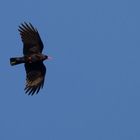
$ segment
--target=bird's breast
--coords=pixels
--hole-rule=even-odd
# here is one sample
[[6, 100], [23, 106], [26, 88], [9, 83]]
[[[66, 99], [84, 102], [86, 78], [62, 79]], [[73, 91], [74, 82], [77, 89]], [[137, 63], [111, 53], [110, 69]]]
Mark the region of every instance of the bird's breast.
[[32, 63], [36, 62], [41, 61], [40, 57], [37, 55], [30, 55], [32, 56], [27, 56], [26, 59], [27, 64], [28, 63]]

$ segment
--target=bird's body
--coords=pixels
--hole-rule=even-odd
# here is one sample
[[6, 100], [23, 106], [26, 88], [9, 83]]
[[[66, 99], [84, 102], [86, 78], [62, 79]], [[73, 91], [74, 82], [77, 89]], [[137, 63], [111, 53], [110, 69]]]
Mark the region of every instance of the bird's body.
[[10, 58], [10, 61], [11, 65], [15, 65], [23, 63], [35, 63], [39, 61], [43, 61], [48, 58], [47, 57], [47, 56], [40, 53], [38, 54], [34, 54], [21, 57], [18, 57]]
[[42, 88], [43, 88], [45, 75], [46, 73], [46, 68], [44, 64], [43, 63], [44, 60], [48, 59], [48, 56], [43, 54], [42, 53], [43, 48], [43, 44], [40, 37], [38, 32], [37, 29], [34, 28], [31, 23], [28, 24], [26, 23], [20, 25], [18, 30], [19, 30], [23, 44], [23, 57], [16, 57], [10, 58], [10, 63], [11, 65], [15, 65], [19, 64], [24, 63], [26, 74], [26, 83], [25, 92], [29, 94], [29, 95], [33, 95], [34, 93], [38, 93], [41, 87]]

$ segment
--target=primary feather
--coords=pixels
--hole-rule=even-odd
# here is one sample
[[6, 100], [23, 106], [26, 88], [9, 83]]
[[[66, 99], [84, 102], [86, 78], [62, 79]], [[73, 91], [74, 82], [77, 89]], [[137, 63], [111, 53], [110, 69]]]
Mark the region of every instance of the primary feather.
[[43, 44], [39, 34], [37, 30], [37, 29], [34, 28], [31, 23], [27, 24], [28, 23], [25, 23], [20, 25], [18, 30], [19, 30], [23, 44], [23, 53], [24, 55], [28, 55], [34, 53], [38, 53], [38, 52], [42, 53], [43, 48]]
[[42, 62], [37, 62], [39, 63], [25, 64], [26, 76], [26, 85], [25, 89], [26, 93], [33, 95], [35, 92], [38, 93], [41, 87], [42, 89], [44, 84], [44, 79], [46, 71], [46, 68]]

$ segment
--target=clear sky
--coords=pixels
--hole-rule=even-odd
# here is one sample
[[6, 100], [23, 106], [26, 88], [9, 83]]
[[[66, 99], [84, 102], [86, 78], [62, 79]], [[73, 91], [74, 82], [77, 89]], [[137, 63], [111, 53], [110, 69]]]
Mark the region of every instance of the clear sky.
[[[0, 98], [0, 140], [89, 140], [140, 140], [140, 7], [140, 0], [21, 0], [1, 0], [0, 5], [0, 39], [1, 45], [0, 58], [1, 68], [0, 72], [1, 76], [0, 81], [1, 85]], [[53, 60], [45, 62], [47, 69], [45, 84], [43, 90], [40, 90], [39, 94], [34, 96], [29, 96], [24, 93], [25, 79], [25, 73], [23, 64], [11, 68], [9, 62], [9, 58], [15, 56], [22, 56], [22, 43], [17, 28], [24, 21], [32, 23], [38, 29], [45, 47], [43, 52], [53, 57]]]

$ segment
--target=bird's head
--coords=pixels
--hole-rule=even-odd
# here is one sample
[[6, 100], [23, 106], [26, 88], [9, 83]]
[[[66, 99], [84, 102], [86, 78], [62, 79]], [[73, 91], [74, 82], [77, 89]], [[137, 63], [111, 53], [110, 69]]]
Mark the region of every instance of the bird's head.
[[43, 55], [43, 60], [53, 59], [52, 58], [52, 57], [45, 55]]

